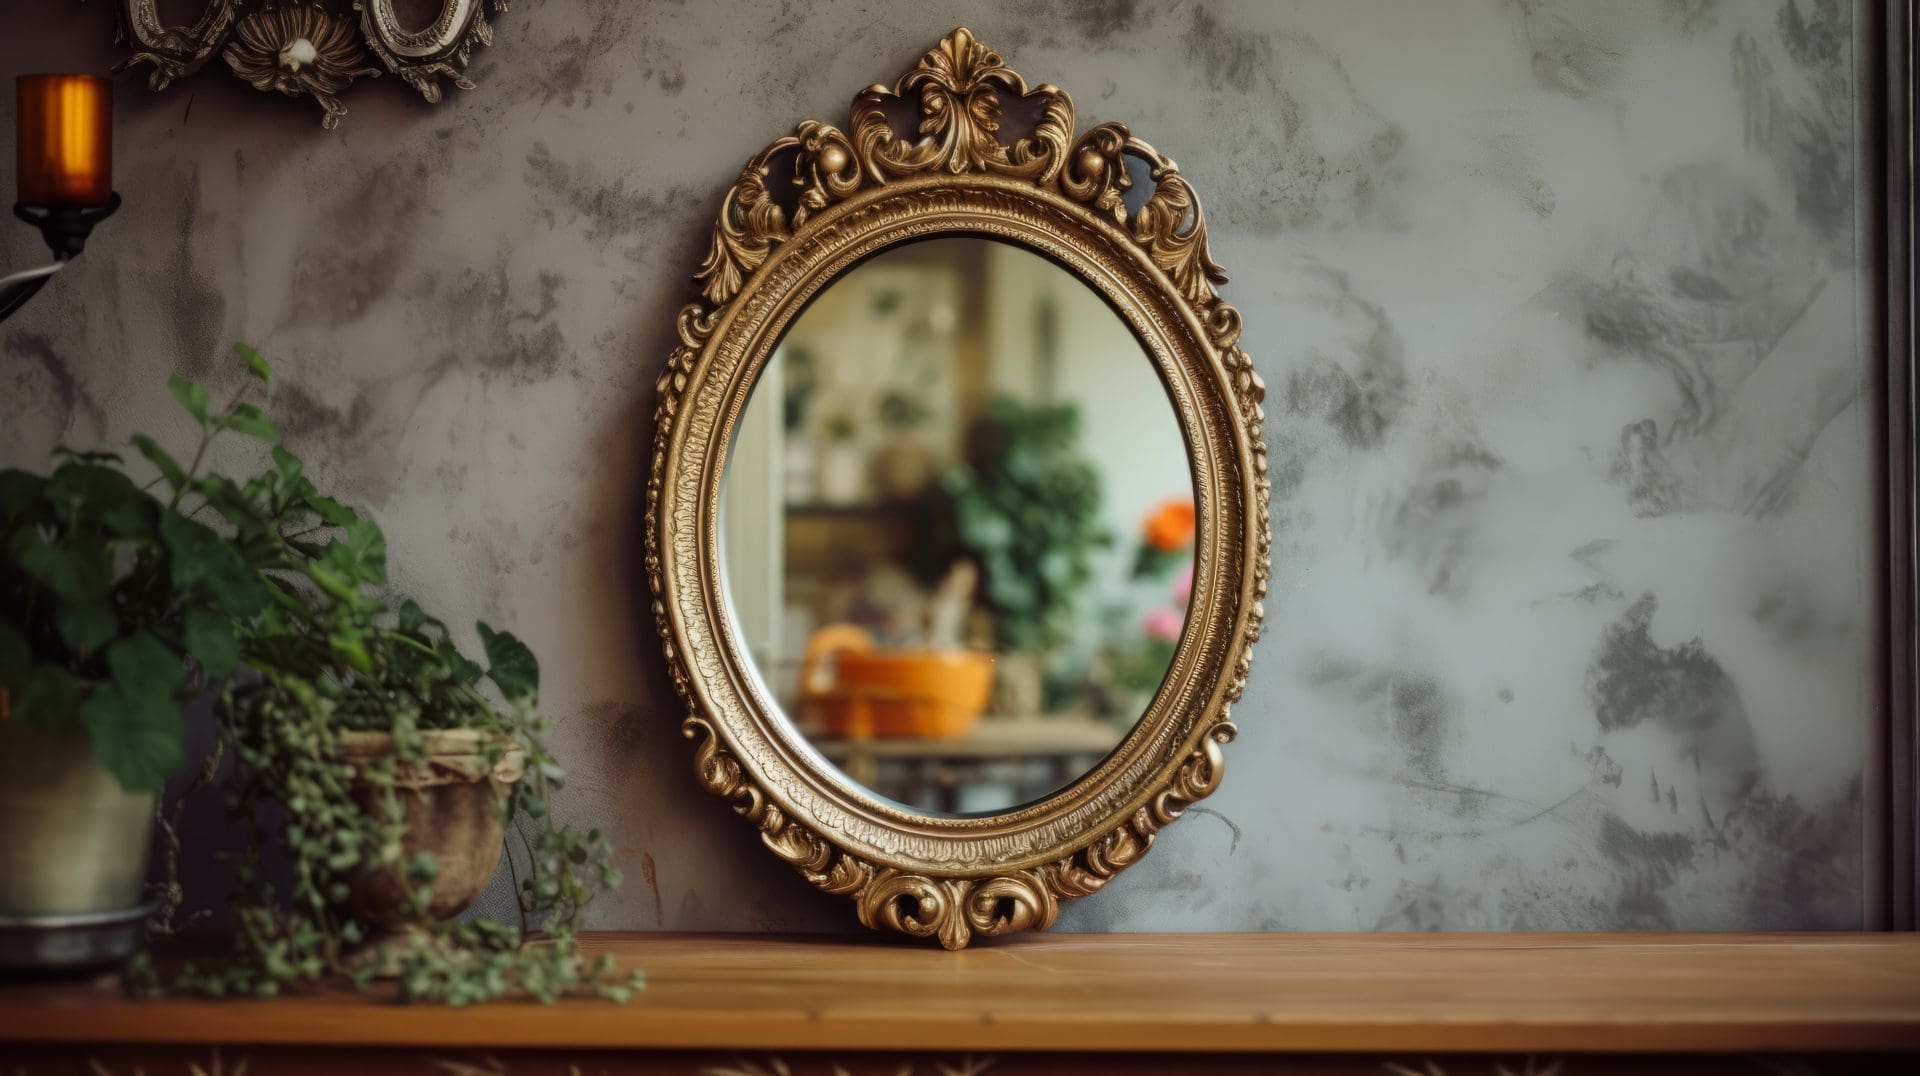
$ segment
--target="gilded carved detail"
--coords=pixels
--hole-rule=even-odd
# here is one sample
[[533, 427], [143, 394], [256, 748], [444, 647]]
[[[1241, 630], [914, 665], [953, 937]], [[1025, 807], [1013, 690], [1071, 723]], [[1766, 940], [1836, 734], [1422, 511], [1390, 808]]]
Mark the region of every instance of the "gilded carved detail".
[[[395, 0], [352, 0], [360, 19], [330, 9], [318, 0], [204, 0], [192, 24], [169, 27], [162, 18], [158, 0], [120, 0], [118, 39], [129, 40], [134, 51], [115, 70], [149, 65], [148, 85], [155, 92], [199, 70], [217, 51], [236, 75], [260, 91], [312, 97], [323, 111], [322, 127], [333, 129], [347, 110], [337, 97], [354, 81], [390, 71], [432, 103], [442, 99], [442, 78], [465, 90], [475, 86], [465, 73], [475, 46], [491, 44], [491, 28], [484, 13], [487, 0], [441, 0], [434, 20], [422, 29], [407, 29], [395, 9]], [[491, 0], [496, 11], [507, 11], [507, 0]]]
[[[1243, 691], [1270, 570], [1269, 484], [1265, 472], [1263, 385], [1239, 344], [1239, 316], [1215, 291], [1226, 275], [1209, 255], [1206, 225], [1196, 194], [1172, 162], [1117, 123], [1100, 125], [1074, 140], [1072, 102], [1062, 90], [1028, 85], [993, 51], [959, 28], [890, 87], [875, 85], [855, 96], [848, 133], [810, 120], [750, 159], [722, 202], [707, 255], [694, 276], [703, 297], [679, 313], [679, 341], [659, 378], [653, 462], [648, 478], [645, 558], [657, 625], [701, 783], [757, 827], [766, 846], [819, 889], [852, 897], [861, 923], [961, 948], [973, 938], [1048, 927], [1063, 900], [1091, 894], [1149, 850], [1159, 831], [1219, 786], [1233, 727], [1227, 710]], [[764, 700], [747, 696], [735, 672], [749, 659], [721, 625], [708, 592], [718, 572], [713, 533], [719, 469], [714, 458], [746, 397], [754, 371], [788, 316], [848, 264], [906, 238], [957, 231], [995, 235], [1042, 249], [1102, 290], [1132, 324], [1165, 373], [1193, 457], [1204, 548], [1194, 586], [1201, 630], [1187, 632], [1165, 687], [1128, 741], [1085, 780], [1048, 800], [1000, 816], [928, 820], [848, 793], [796, 762]], [[1003, 99], [1020, 97], [1040, 105], [1030, 133], [1009, 141], [1001, 128]], [[1154, 189], [1135, 212], [1126, 210], [1127, 155], [1145, 162]], [[895, 103], [918, 106], [913, 137], [897, 137], [889, 111]]]

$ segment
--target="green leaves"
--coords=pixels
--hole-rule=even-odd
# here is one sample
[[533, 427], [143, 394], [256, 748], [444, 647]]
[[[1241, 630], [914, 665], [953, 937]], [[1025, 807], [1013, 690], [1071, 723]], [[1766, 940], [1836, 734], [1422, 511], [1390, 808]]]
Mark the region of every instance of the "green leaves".
[[406, 598], [397, 610], [397, 623], [399, 631], [410, 634], [419, 634], [429, 627], [445, 630], [442, 622], [427, 615], [414, 599]]
[[[345, 524], [359, 518], [334, 502], [306, 503], [315, 494], [297, 458], [278, 446], [279, 429], [256, 404], [238, 397], [217, 412], [204, 385], [174, 376], [167, 390], [201, 429], [189, 465], [144, 434], [130, 442], [168, 485], [171, 499], [165, 503], [131, 481], [114, 453], [58, 448], [59, 466], [45, 478], [9, 468], [0, 475], [0, 714], [57, 727], [78, 720], [86, 725], [98, 762], [131, 789], [153, 788], [180, 760], [180, 694], [189, 657], [215, 682], [228, 676], [243, 659], [250, 631], [281, 631], [261, 646], [310, 641], [297, 630], [306, 592], [283, 577], [300, 556], [281, 535], [290, 505], [304, 524], [319, 514]], [[211, 439], [228, 430], [269, 442], [274, 466], [242, 484], [199, 470]], [[385, 579], [385, 548], [376, 531], [349, 535], [354, 589], [369, 578]], [[252, 379], [270, 382], [271, 367], [252, 347], [237, 345], [234, 351]], [[192, 517], [209, 509], [219, 514], [212, 527]]]
[[254, 405], [246, 403], [236, 403], [227, 413], [219, 417], [216, 424], [217, 429], [231, 429], [246, 435], [270, 442], [278, 441], [280, 435], [277, 426]]
[[1078, 411], [1073, 405], [1028, 405], [1009, 397], [997, 397], [964, 465], [945, 474], [938, 485], [958, 537], [957, 548], [930, 548], [915, 558], [942, 571], [959, 555], [971, 556], [983, 570], [983, 596], [992, 613], [999, 644], [1006, 649], [1043, 653], [1057, 646], [1091, 575], [1093, 552], [1112, 543], [1100, 520], [1100, 475], [1081, 452]]
[[[210, 412], [210, 399], [207, 389], [198, 383], [177, 375], [169, 379], [168, 388], [172, 395], [209, 436], [228, 429], [271, 442], [277, 441], [280, 435], [277, 426], [252, 403], [236, 401], [224, 412], [216, 415]], [[254, 348], [237, 342], [233, 349], [251, 374], [263, 384], [270, 383], [271, 367]]]
[[360, 519], [355, 511], [330, 498], [315, 494], [308, 497], [307, 502], [324, 522], [336, 526], [346, 526]]
[[179, 656], [149, 632], [142, 632], [116, 642], [105, 654], [110, 678], [95, 686], [80, 705], [80, 716], [88, 731], [94, 760], [127, 790], [137, 792], [158, 791], [165, 780], [183, 762], [183, 725], [178, 699], [184, 677]]
[[510, 702], [532, 704], [537, 695], [539, 676], [537, 660], [529, 648], [509, 632], [497, 632], [481, 621], [476, 625], [490, 667], [487, 674]]
[[104, 538], [96, 534], [73, 535], [63, 544], [55, 544], [39, 527], [27, 527], [14, 531], [6, 553], [24, 574], [59, 597], [77, 599], [102, 597], [113, 584], [113, 561], [110, 547]]
[[301, 460], [294, 456], [278, 443], [271, 447], [270, 453], [282, 489], [291, 489], [301, 479], [304, 465]]
[[386, 547], [384, 537], [377, 525], [349, 513], [350, 519], [340, 537], [326, 543], [318, 555], [304, 562], [303, 571], [321, 590], [343, 604], [346, 609], [365, 616], [384, 607], [374, 595], [363, 592], [363, 586], [382, 586], [386, 580]]
[[62, 465], [47, 482], [40, 493], [53, 512], [53, 521], [71, 526], [77, 521], [97, 521], [117, 537], [136, 537], [151, 534], [156, 505], [119, 470], [95, 463], [75, 461]]
[[250, 372], [264, 384], [269, 383], [271, 376], [271, 367], [258, 351], [244, 343], [235, 342], [234, 350], [247, 366]]
[[207, 677], [212, 680], [224, 680], [240, 661], [240, 647], [231, 618], [201, 608], [193, 607], [184, 611], [182, 625], [182, 637], [186, 650], [202, 667]]
[[0, 619], [0, 689], [15, 688], [23, 683], [32, 666], [33, 657], [29, 641], [12, 623]]
[[169, 579], [177, 590], [202, 586], [215, 603], [234, 616], [247, 617], [259, 612], [267, 600], [266, 590], [256, 573], [220, 535], [204, 525], [169, 511], [161, 516], [158, 531], [168, 553]]
[[13, 524], [31, 519], [37, 521], [45, 518], [45, 507], [40, 495], [47, 481], [40, 476], [9, 468], [0, 472], [0, 524]]
[[370, 521], [355, 518], [345, 525], [343, 538], [331, 544], [327, 552], [336, 567], [346, 571], [359, 581], [374, 585], [383, 585], [386, 581], [386, 559], [387, 549], [384, 536], [379, 527]]
[[169, 378], [168, 387], [170, 392], [176, 400], [195, 420], [204, 429], [209, 427], [209, 396], [204, 386], [178, 375]]
[[97, 650], [119, 633], [119, 623], [110, 604], [103, 599], [72, 599], [56, 601], [52, 617], [55, 628], [63, 642], [77, 654], [86, 654]]
[[30, 671], [11, 705], [12, 718], [25, 720], [43, 729], [56, 730], [67, 727], [77, 715], [83, 688], [79, 680], [65, 669], [56, 665], [40, 665]]
[[[284, 987], [347, 973], [342, 954], [368, 935], [353, 907], [353, 874], [387, 872], [422, 925], [399, 960], [403, 995], [460, 1004], [517, 994], [547, 1000], [578, 990], [627, 998], [639, 982], [580, 954], [573, 923], [596, 889], [619, 883], [606, 839], [596, 831], [583, 836], [552, 821], [547, 801], [565, 773], [540, 741], [548, 725], [533, 708], [540, 673], [532, 652], [511, 634], [477, 624], [488, 668], [463, 656], [443, 625], [413, 601], [388, 597], [388, 545], [378, 525], [317, 490], [262, 408], [238, 398], [218, 410], [199, 383], [174, 377], [168, 390], [200, 427], [188, 464], [144, 434], [130, 441], [171, 490], [165, 503], [133, 485], [111, 455], [69, 452], [52, 478], [0, 470], [0, 716], [56, 727], [83, 725], [98, 764], [131, 791], [155, 790], [182, 761], [181, 703], [189, 660], [216, 682], [248, 662], [260, 675], [225, 687], [217, 713], [234, 768], [230, 803], [252, 829], [250, 848], [273, 844], [292, 869], [281, 883], [249, 855], [232, 861], [236, 958], [175, 982], [215, 996], [272, 996]], [[401, 803], [401, 774], [425, 763], [428, 730], [471, 728], [486, 733], [489, 762], [515, 746], [526, 753], [525, 774], [499, 802], [503, 814], [523, 814], [526, 923], [552, 932], [555, 944], [524, 947], [512, 922], [424, 922], [436, 860], [402, 852], [409, 814]], [[242, 478], [201, 471], [210, 441], [228, 431], [264, 441], [271, 463]], [[338, 748], [347, 729], [383, 730], [392, 736], [391, 756], [344, 760]], [[271, 383], [271, 367], [243, 343], [234, 352], [258, 384]], [[149, 962], [136, 972], [152, 984], [158, 974]]]
[[350, 627], [332, 631], [327, 636], [327, 643], [345, 666], [357, 672], [370, 676], [376, 673], [373, 656], [368, 648], [366, 633]]
[[136, 435], [131, 438], [131, 442], [144, 457], [154, 464], [168, 484], [171, 489], [178, 490], [186, 485], [187, 479], [185, 470], [151, 438], [145, 435]]

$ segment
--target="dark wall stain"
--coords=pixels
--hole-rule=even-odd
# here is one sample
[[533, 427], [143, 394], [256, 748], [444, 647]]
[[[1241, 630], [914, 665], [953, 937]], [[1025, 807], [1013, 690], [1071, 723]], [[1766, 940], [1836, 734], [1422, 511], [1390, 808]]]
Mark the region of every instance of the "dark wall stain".
[[1851, 77], [1852, 14], [1850, 6], [1838, 0], [1811, 0], [1804, 14], [1798, 0], [1786, 0], [1776, 22], [1784, 50], [1815, 90], [1810, 99], [1790, 101], [1777, 86], [1770, 86], [1775, 117], [1785, 121], [1778, 140], [1771, 149], [1794, 186], [1797, 207], [1811, 224], [1838, 243], [1850, 242], [1853, 223], [1853, 109]]
[[[596, 92], [609, 92], [613, 84], [610, 71], [634, 69], [656, 82], [665, 97], [679, 96], [687, 81], [676, 49], [645, 34], [646, 5], [632, 4], [598, 4], [596, 17], [588, 33], [568, 35], [551, 46], [538, 85], [542, 103], [558, 102], [562, 107], [587, 109], [593, 106]], [[616, 58], [617, 68], [609, 69], [608, 58]]]
[[360, 184], [331, 201], [305, 239], [295, 276], [292, 322], [334, 324], [355, 321], [389, 297], [410, 254], [419, 248], [415, 241], [424, 203], [433, 190], [422, 168], [389, 161], [373, 169]]
[[1531, 53], [1530, 62], [1534, 77], [1543, 87], [1581, 101], [1606, 96], [1619, 82], [1625, 56], [1622, 47], [1610, 32], [1613, 21], [1593, 14], [1608, 8], [1561, 5], [1575, 18], [1569, 18], [1538, 0], [1515, 0], [1524, 40]]
[[1619, 445], [1609, 465], [1608, 479], [1625, 490], [1630, 511], [1638, 518], [1657, 517], [1681, 510], [1687, 506], [1685, 489], [1662, 449], [1656, 421], [1649, 418], [1630, 423], [1621, 430]]
[[[1271, 39], [1265, 35], [1250, 33], [1225, 26], [1215, 14], [1205, 6], [1197, 6], [1191, 11], [1189, 28], [1182, 37], [1190, 61], [1214, 88], [1246, 89], [1272, 78], [1273, 52]], [[1301, 118], [1297, 102], [1288, 97], [1282, 104], [1283, 129], [1289, 138], [1299, 133]]]
[[1480, 442], [1464, 440], [1442, 448], [1418, 472], [1413, 486], [1388, 504], [1381, 525], [1383, 546], [1391, 556], [1411, 561], [1426, 582], [1427, 592], [1461, 597], [1470, 588], [1469, 569], [1476, 559], [1482, 514], [1481, 509], [1503, 462]]
[[1094, 44], [1104, 43], [1117, 35], [1128, 33], [1136, 29], [1141, 19], [1143, 6], [1140, 0], [1068, 0], [1060, 6], [1059, 17], [1078, 38], [1087, 43]]
[[1596, 744], [1584, 750], [1570, 744], [1570, 750], [1573, 755], [1588, 765], [1592, 772], [1595, 780], [1602, 784], [1617, 788], [1622, 786], [1624, 778], [1624, 767], [1610, 756], [1603, 746]]
[[1305, 361], [1288, 376], [1284, 395], [1285, 407], [1291, 414], [1320, 417], [1331, 424], [1347, 447], [1357, 450], [1377, 447], [1408, 405], [1411, 388], [1402, 342], [1392, 330], [1383, 307], [1358, 296], [1346, 275], [1332, 269], [1315, 269], [1315, 277], [1328, 286], [1323, 305], [1352, 321], [1357, 331], [1333, 354], [1317, 351], [1305, 357]]
[[567, 368], [568, 347], [555, 314], [564, 277], [546, 270], [537, 275], [538, 295], [531, 309], [513, 305], [507, 262], [503, 258], [485, 272], [463, 267], [449, 275], [425, 277], [413, 293], [416, 302], [424, 308], [447, 305], [447, 296], [457, 296], [467, 316], [434, 337], [431, 343], [439, 356], [421, 393], [449, 369], [466, 367], [485, 379], [502, 379], [512, 385], [526, 385], [552, 378]]
[[[1776, 474], [1738, 489], [1709, 487], [1719, 502], [1704, 501], [1675, 466], [1674, 446], [1693, 442], [1742, 419], [1741, 391], [1812, 308], [1827, 285], [1829, 270], [1804, 256], [1813, 237], [1729, 166], [1690, 162], [1673, 168], [1659, 179], [1658, 196], [1641, 228], [1646, 238], [1618, 252], [1604, 277], [1575, 278], [1570, 289], [1587, 335], [1606, 349], [1599, 358], [1636, 364], [1659, 376], [1674, 394], [1661, 415], [1626, 423], [1608, 466], [1609, 479], [1624, 489], [1630, 509], [1641, 518], [1709, 508], [1764, 514], [1778, 512], [1792, 502], [1798, 469], [1811, 442], [1787, 447]], [[1849, 401], [1838, 393], [1826, 404], [1836, 412]]]
[[1745, 706], [1736, 685], [1698, 637], [1670, 649], [1657, 646], [1649, 630], [1658, 600], [1649, 593], [1634, 603], [1617, 622], [1607, 627], [1588, 667], [1587, 684], [1597, 723], [1603, 731], [1615, 731], [1652, 723], [1681, 736], [1695, 765], [1722, 806], [1739, 801], [1751, 791], [1759, 779], [1759, 763]]
[[1392, 679], [1389, 706], [1390, 727], [1407, 769], [1430, 781], [1441, 779], [1445, 774], [1444, 758], [1451, 706], [1443, 687], [1436, 678], [1424, 675], [1397, 675]]
[[1723, 840], [1752, 872], [1742, 919], [1753, 929], [1860, 929], [1863, 924], [1859, 898], [1863, 883], [1860, 832], [1863, 804], [1861, 783], [1856, 777], [1835, 800], [1810, 808], [1787, 796], [1758, 793], [1727, 815], [1722, 828]]
[[166, 269], [167, 286], [163, 291], [177, 342], [176, 365], [192, 376], [203, 376], [221, 351], [221, 341], [226, 331], [225, 322], [226, 302], [213, 275], [200, 269], [192, 245], [202, 227], [200, 218], [201, 194], [200, 168], [193, 164], [184, 185], [175, 226], [174, 249]]
[[1602, 820], [1597, 842], [1602, 852], [1619, 869], [1620, 879], [1611, 920], [1621, 929], [1673, 929], [1674, 921], [1663, 891], [1672, 884], [1679, 872], [1691, 866], [1694, 858], [1693, 840], [1683, 833], [1653, 834], [1637, 830], [1615, 815], [1609, 814]]
[[1634, 603], [1617, 623], [1608, 627], [1589, 667], [1589, 687], [1596, 719], [1603, 730], [1629, 728], [1650, 720], [1678, 728], [1698, 729], [1730, 716], [1744, 720], [1744, 711], [1732, 682], [1698, 637], [1670, 650], [1658, 646], [1651, 640], [1650, 625], [1658, 600], [1649, 593]]
[[351, 401], [345, 408], [330, 405], [299, 384], [281, 379], [274, 389], [272, 412], [288, 440], [329, 441], [341, 442], [356, 438], [367, 430], [374, 415], [373, 401], [367, 387], [363, 386], [353, 394]]
[[1305, 675], [1307, 687], [1349, 704], [1356, 704], [1368, 715], [1378, 715], [1395, 755], [1392, 779], [1416, 784], [1431, 791], [1461, 793], [1459, 810], [1470, 814], [1477, 791], [1446, 783], [1445, 754], [1454, 741], [1453, 716], [1458, 705], [1438, 676], [1414, 669], [1395, 668], [1379, 662], [1323, 652], [1308, 663]]
[[625, 243], [624, 255], [637, 264], [647, 264], [657, 249], [643, 240], [645, 235], [660, 227], [684, 228], [689, 213], [718, 197], [721, 186], [702, 187], [697, 195], [691, 189], [646, 187], [631, 191], [624, 180], [608, 182], [589, 177], [579, 166], [558, 159], [544, 142], [536, 142], [527, 156], [527, 183], [536, 191], [553, 194], [565, 208], [588, 221], [587, 239], [602, 243], [618, 239]]
[[1685, 35], [1696, 35], [1712, 28], [1717, 21], [1720, 0], [1663, 0], [1661, 11], [1663, 21]]
[[1405, 175], [1399, 160], [1406, 133], [1365, 103], [1338, 58], [1310, 37], [1231, 22], [1206, 6], [1195, 6], [1181, 35], [1188, 66], [1213, 93], [1214, 141], [1236, 149], [1207, 165], [1242, 193], [1236, 213], [1254, 230], [1270, 232], [1393, 217], [1391, 195]]
[[[60, 355], [51, 337], [41, 333], [18, 331], [8, 336], [8, 353], [29, 357], [36, 360], [52, 388], [57, 412], [57, 426], [63, 430], [70, 429], [74, 421], [83, 414], [97, 428], [105, 428], [105, 412], [80, 383], [65, 360]], [[23, 367], [13, 376], [15, 391], [19, 391], [29, 376]]]

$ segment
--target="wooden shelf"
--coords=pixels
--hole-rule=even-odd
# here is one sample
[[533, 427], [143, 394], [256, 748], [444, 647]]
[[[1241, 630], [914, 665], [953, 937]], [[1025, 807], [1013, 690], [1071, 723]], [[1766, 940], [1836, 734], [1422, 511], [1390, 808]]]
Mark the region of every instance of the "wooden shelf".
[[136, 1044], [252, 1049], [313, 1046], [483, 1050], [764, 1051], [824, 1050], [1337, 1053], [1515, 1052], [1920, 1051], [1920, 935], [1041, 935], [985, 944], [955, 954], [875, 937], [601, 934], [588, 937], [589, 948], [646, 969], [650, 986], [629, 1005], [581, 999], [553, 1005], [510, 1003], [463, 1010], [392, 1004], [347, 993], [231, 1002], [128, 1000], [112, 983], [0, 986], [0, 1059], [17, 1049]]

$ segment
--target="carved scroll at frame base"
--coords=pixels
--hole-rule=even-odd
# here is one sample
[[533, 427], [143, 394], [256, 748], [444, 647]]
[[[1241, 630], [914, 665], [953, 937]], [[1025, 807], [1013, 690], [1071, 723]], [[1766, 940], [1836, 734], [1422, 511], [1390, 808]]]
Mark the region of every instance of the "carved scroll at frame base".
[[[961, 948], [975, 938], [1048, 927], [1063, 901], [1090, 895], [1148, 852], [1160, 830], [1221, 784], [1224, 746], [1235, 737], [1229, 710], [1243, 692], [1270, 575], [1270, 494], [1263, 435], [1265, 387], [1239, 344], [1240, 317], [1214, 290], [1226, 277], [1209, 253], [1206, 222], [1195, 193], [1172, 161], [1116, 123], [1097, 126], [1075, 139], [1071, 99], [1053, 85], [1029, 86], [964, 27], [945, 38], [892, 86], [870, 86], [853, 101], [849, 133], [809, 120], [750, 159], [722, 203], [707, 255], [694, 275], [702, 298], [679, 312], [679, 342], [658, 379], [654, 451], [647, 487], [646, 558], [654, 612], [671, 679], [688, 709], [683, 725], [702, 785], [755, 825], [765, 845], [815, 886], [853, 899], [861, 923]], [[713, 459], [750, 386], [751, 351], [770, 349], [779, 311], [803, 301], [831, 270], [889, 241], [970, 229], [1050, 247], [1055, 258], [1115, 281], [1114, 304], [1163, 343], [1163, 374], [1187, 387], [1174, 392], [1189, 442], [1206, 540], [1196, 563], [1195, 617], [1161, 696], [1117, 755], [1136, 753], [1002, 823], [994, 818], [910, 818], [798, 768], [807, 764], [780, 748], [774, 713], [742, 691], [745, 649], [714, 617], [718, 550], [705, 526], [723, 468]], [[1001, 129], [1003, 105], [1012, 98], [1037, 118], [1030, 133], [1011, 139]], [[1145, 163], [1154, 190], [1129, 212], [1127, 156]], [[911, 137], [898, 137], [891, 119], [904, 105], [918, 106], [919, 124]], [[771, 188], [791, 171], [792, 197], [776, 198]], [[982, 849], [971, 861], [953, 849]]]
[[[401, 25], [392, 0], [352, 0], [350, 12], [345, 0], [204, 0], [198, 18], [189, 26], [166, 26], [161, 19], [158, 0], [121, 0], [117, 41], [128, 41], [134, 51], [115, 71], [148, 64], [150, 88], [157, 91], [201, 69], [217, 52], [235, 75], [260, 91], [313, 99], [322, 111], [322, 127], [333, 129], [347, 110], [338, 98], [356, 80], [394, 73], [432, 103], [442, 99], [442, 78], [465, 90], [475, 86], [465, 73], [475, 45], [491, 44], [491, 28], [485, 16], [485, 0], [442, 0], [436, 19], [424, 29], [410, 30]], [[507, 0], [491, 0], [495, 11], [507, 11]]]

